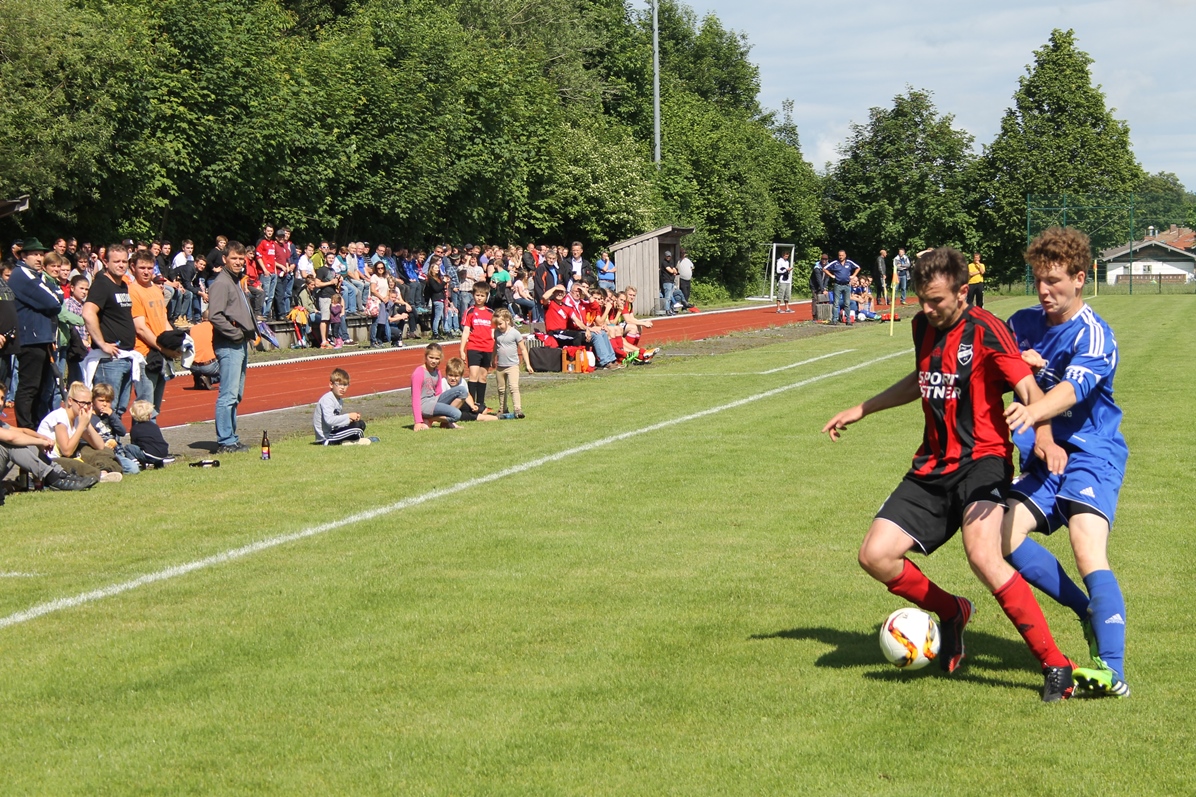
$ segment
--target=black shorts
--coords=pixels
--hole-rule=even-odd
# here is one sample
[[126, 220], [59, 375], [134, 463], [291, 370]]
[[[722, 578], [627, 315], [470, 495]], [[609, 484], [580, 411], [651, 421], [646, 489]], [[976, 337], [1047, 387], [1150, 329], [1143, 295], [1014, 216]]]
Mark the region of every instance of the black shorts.
[[492, 351], [485, 351], [467, 350], [468, 367], [482, 367], [488, 369], [492, 367], [494, 355]]
[[1000, 457], [986, 457], [966, 465], [946, 476], [925, 478], [908, 473], [881, 507], [876, 516], [893, 522], [915, 541], [922, 552], [928, 555], [948, 541], [961, 528], [965, 508], [974, 502], [989, 501], [1004, 507], [1012, 476], [1012, 464]]

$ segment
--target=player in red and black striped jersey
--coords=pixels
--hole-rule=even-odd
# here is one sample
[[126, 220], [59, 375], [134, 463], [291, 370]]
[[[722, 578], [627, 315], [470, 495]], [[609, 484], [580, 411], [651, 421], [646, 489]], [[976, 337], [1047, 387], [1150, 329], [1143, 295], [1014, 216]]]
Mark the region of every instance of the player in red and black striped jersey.
[[[1005, 324], [987, 311], [967, 305], [967, 263], [960, 251], [940, 247], [920, 257], [912, 270], [921, 308], [912, 325], [916, 350], [916, 369], [884, 392], [834, 416], [823, 429], [835, 441], [846, 427], [872, 413], [921, 400], [924, 417], [923, 440], [905, 477], [879, 510], [858, 552], [861, 566], [894, 593], [939, 616], [942, 626], [941, 667], [952, 673], [964, 658], [963, 631], [975, 608], [971, 601], [947, 592], [927, 578], [906, 556], [915, 547], [927, 556], [950, 539], [962, 526], [964, 551], [976, 576], [987, 586], [1042, 665], [1045, 678], [1042, 700], [1050, 702], [1071, 696], [1073, 664], [1057, 648], [1041, 609], [1025, 580], [1001, 556], [1001, 527], [1012, 474], [1012, 447], [1004, 414], [1003, 394], [1011, 388], [1024, 404], [1044, 398]], [[1036, 426], [1036, 451], [1060, 470], [1065, 454], [1054, 442], [1047, 423]]]

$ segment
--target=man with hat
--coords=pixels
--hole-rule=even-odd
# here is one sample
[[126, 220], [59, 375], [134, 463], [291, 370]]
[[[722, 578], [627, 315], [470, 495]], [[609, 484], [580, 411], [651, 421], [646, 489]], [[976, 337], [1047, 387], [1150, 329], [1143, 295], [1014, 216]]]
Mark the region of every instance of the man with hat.
[[64, 298], [55, 281], [43, 278], [43, 259], [47, 248], [36, 237], [23, 241], [22, 252], [24, 258], [11, 273], [8, 285], [15, 297], [21, 345], [17, 352], [19, 382], [14, 401], [17, 427], [36, 430], [38, 422], [50, 411], [55, 387], [54, 366], [54, 349], [57, 331], [57, 320]]

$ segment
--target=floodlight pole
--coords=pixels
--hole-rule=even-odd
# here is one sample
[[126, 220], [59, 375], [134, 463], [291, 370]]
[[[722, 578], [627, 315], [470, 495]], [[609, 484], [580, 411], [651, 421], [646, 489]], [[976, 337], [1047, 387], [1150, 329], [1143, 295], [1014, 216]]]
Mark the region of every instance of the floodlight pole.
[[658, 170], [661, 163], [661, 128], [660, 95], [659, 37], [659, 31], [658, 10], [659, 0], [652, 0], [653, 50], [653, 92], [654, 128], [654, 161]]

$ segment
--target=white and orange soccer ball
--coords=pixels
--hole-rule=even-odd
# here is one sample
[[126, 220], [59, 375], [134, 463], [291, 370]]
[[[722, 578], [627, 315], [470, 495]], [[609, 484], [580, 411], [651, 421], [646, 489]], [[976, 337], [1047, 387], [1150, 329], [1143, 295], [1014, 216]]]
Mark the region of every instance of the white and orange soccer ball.
[[892, 613], [882, 625], [879, 636], [881, 650], [888, 661], [897, 667], [907, 670], [918, 670], [935, 660], [940, 650], [939, 627], [930, 615], [916, 608], [903, 608]]

